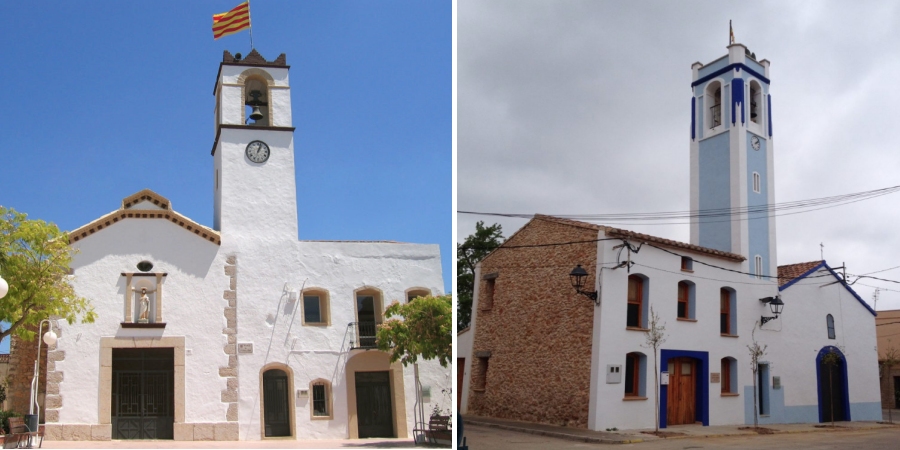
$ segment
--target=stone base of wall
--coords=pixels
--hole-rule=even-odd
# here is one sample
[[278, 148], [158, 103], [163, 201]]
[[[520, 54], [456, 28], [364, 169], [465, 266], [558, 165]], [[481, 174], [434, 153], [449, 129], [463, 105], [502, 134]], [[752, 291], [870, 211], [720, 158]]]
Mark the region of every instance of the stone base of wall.
[[[223, 422], [221, 423], [174, 423], [174, 441], [239, 441], [238, 422]], [[52, 441], [110, 441], [112, 432], [111, 425], [107, 424], [55, 424], [47, 423], [45, 427], [45, 439]]]

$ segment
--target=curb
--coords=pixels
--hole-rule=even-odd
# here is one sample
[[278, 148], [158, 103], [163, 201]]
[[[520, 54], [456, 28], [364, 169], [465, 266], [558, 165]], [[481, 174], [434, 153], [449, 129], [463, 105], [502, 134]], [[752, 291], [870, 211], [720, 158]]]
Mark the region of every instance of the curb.
[[464, 422], [470, 425], [474, 425], [502, 429], [524, 433], [558, 438], [589, 443], [614, 444], [627, 444], [644, 442], [645, 440], [641, 438], [623, 439], [616, 439], [578, 435], [552, 431], [544, 430], [540, 430], [488, 422], [484, 422], [472, 419], [469, 419]]
[[[586, 436], [546, 430], [542, 430], [497, 423], [480, 421], [476, 419], [467, 419], [466, 424], [502, 429], [524, 433], [558, 438], [589, 443], [612, 444], [626, 444], [646, 442], [644, 438], [633, 436], [625, 437], [618, 439], [603, 437]], [[772, 434], [796, 434], [820, 432], [838, 432], [882, 429], [899, 426], [896, 424], [874, 424], [869, 426], [830, 428], [819, 428], [788, 430], [780, 430], [774, 429]], [[661, 439], [670, 440], [692, 438], [711, 438], [760, 435], [752, 430], [734, 430], [734, 432], [715, 434], [689, 434], [659, 438], [654, 436], [653, 440]]]

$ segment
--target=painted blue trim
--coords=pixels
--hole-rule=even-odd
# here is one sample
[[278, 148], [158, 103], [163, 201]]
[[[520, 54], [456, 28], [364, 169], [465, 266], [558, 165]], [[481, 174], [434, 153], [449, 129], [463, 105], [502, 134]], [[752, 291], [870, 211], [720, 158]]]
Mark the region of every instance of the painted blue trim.
[[767, 103], [768, 111], [768, 128], [769, 134], [768, 132], [770, 139], [772, 136], [772, 117], [771, 108], [772, 110], [771, 103], [771, 94], [768, 94], [768, 99]]
[[731, 64], [717, 71], [703, 77], [695, 81], [690, 85], [693, 87], [702, 84], [722, 74], [730, 71], [734, 69], [740, 70], [742, 68], [755, 77], [763, 81], [767, 84], [771, 84], [769, 79], [761, 75], [760, 73], [741, 63], [734, 63], [736, 64]]
[[833, 269], [829, 267], [825, 261], [823, 261], [803, 274], [797, 277], [779, 288], [779, 292], [784, 290], [804, 278], [824, 267], [831, 273], [836, 280], [840, 281], [840, 284], [862, 305], [873, 315], [877, 317], [877, 312], [870, 307], [852, 288], [843, 281]]
[[[670, 350], [662, 349], [660, 352], [660, 371], [668, 371], [668, 360], [672, 358], [684, 357], [688, 357], [696, 359], [700, 361], [697, 368], [696, 405], [696, 414], [704, 426], [709, 426], [709, 359], [708, 352], [677, 350]], [[667, 418], [667, 393], [668, 385], [660, 385], [659, 419], [660, 421], [659, 428], [666, 428]]]
[[847, 368], [848, 364], [846, 358], [839, 348], [832, 346], [826, 346], [820, 350], [816, 358], [817, 392], [819, 416], [819, 423], [823, 422], [824, 415], [823, 410], [823, 401], [821, 393], [822, 376], [820, 368], [821, 361], [825, 354], [831, 351], [838, 353], [842, 361], [843, 382], [844, 394], [842, 400], [845, 413], [845, 421], [851, 421], [851, 415], [849, 397], [849, 392]]
[[696, 135], [695, 134], [696, 130], [695, 119], [695, 104], [696, 98], [692, 96], [691, 103], [691, 137], [692, 141], [695, 140]]
[[731, 113], [732, 125], [736, 124], [736, 111], [738, 103], [740, 103], [741, 125], [745, 124], [744, 85], [743, 78], [733, 78], [731, 85], [732, 89], [731, 102]]

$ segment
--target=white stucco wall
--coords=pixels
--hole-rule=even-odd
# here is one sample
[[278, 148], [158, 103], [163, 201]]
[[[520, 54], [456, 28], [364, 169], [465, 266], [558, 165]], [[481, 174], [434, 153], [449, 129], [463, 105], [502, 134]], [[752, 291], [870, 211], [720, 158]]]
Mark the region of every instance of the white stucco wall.
[[[187, 393], [185, 401], [185, 414], [190, 422], [217, 422], [224, 419], [225, 405], [208, 399], [218, 399], [221, 390], [225, 388], [225, 380], [218, 377], [218, 366], [227, 365], [227, 358], [221, 349], [224, 344], [222, 311], [226, 304], [220, 293], [229, 285], [222, 271], [224, 260], [219, 247], [164, 219], [130, 219], [121, 221], [72, 244], [80, 252], [73, 258], [74, 280], [77, 294], [89, 299], [97, 312], [97, 322], [89, 324], [59, 322], [62, 331], [57, 347], [65, 352], [65, 359], [56, 363], [56, 370], [64, 372], [64, 380], [59, 384], [64, 406], [60, 410], [60, 423], [98, 424], [99, 382], [99, 341], [101, 337], [140, 337], [183, 336], [192, 354], [185, 359]], [[164, 329], [127, 329], [120, 326], [125, 317], [125, 278], [120, 274], [124, 272], [137, 272], [136, 263], [147, 259], [155, 264], [153, 271], [169, 273], [163, 283], [163, 321], [167, 323]]]
[[[752, 423], [752, 376], [747, 347], [751, 342], [754, 324], [763, 316], [772, 316], [768, 306], [758, 299], [776, 295], [776, 283], [705, 266], [699, 261], [734, 270], [742, 270], [742, 264], [683, 250], [673, 251], [694, 258], [693, 272], [681, 272], [679, 257], [645, 245], [632, 259], [631, 274], [641, 274], [649, 278], [649, 303], [665, 325], [666, 339], [660, 350], [707, 352], [709, 372], [720, 372], [720, 361], [724, 356], [737, 359], [738, 396], [722, 396], [720, 383], [708, 383], [709, 425]], [[848, 362], [849, 396], [853, 420], [876, 420], [875, 411], [879, 399], [876, 344], [873, 315], [840, 284], [819, 288], [835, 278], [816, 278], [802, 281], [781, 293], [785, 304], [783, 315], [756, 331], [757, 341], [769, 347], [762, 361], [770, 364], [771, 376], [780, 376], [783, 388], [770, 391], [771, 414], [761, 423], [818, 422], [816, 355], [826, 345], [841, 345]], [[592, 364], [592, 387], [588, 428], [599, 430], [614, 427], [622, 429], [653, 428], [655, 419], [655, 397], [653, 375], [653, 352], [646, 344], [644, 332], [625, 329], [628, 272], [623, 268], [614, 270], [604, 269], [600, 277], [601, 307], [595, 308], [594, 329], [595, 349]], [[646, 400], [624, 401], [624, 382], [607, 385], [605, 371], [609, 364], [622, 366], [624, 375], [625, 355], [631, 351], [647, 355]], [[721, 337], [719, 326], [719, 295], [721, 287], [732, 287], [737, 293], [737, 337]], [[677, 320], [677, 285], [682, 279], [695, 283], [696, 322]], [[599, 262], [616, 261], [617, 241], [600, 242]], [[825, 315], [830, 312], [834, 316], [838, 332], [838, 340], [827, 340]]]

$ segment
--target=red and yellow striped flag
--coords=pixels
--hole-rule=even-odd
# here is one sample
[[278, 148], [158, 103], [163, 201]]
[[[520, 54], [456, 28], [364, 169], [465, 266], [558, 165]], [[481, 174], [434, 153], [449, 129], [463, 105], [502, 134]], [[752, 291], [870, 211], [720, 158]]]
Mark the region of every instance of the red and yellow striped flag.
[[225, 13], [217, 14], [213, 15], [213, 27], [214, 39], [236, 33], [245, 29], [250, 28], [250, 23], [249, 0]]

